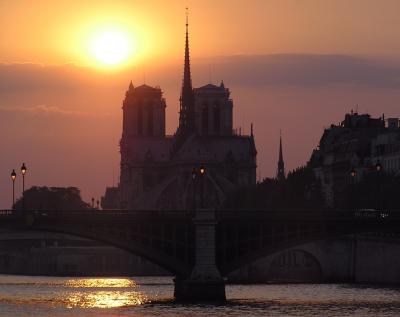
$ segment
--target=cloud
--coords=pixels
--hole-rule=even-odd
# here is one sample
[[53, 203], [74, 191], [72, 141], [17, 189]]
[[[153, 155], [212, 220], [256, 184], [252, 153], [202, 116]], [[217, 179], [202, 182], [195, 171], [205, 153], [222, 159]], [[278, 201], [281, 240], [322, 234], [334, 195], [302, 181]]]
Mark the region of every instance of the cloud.
[[106, 85], [110, 85], [119, 81], [106, 72], [101, 72], [91, 68], [79, 66], [74, 64], [52, 65], [47, 65], [28, 63], [0, 63], [0, 93], [7, 93], [12, 92], [17, 93], [33, 91], [40, 91], [65, 92], [84, 89], [91, 87], [100, 87]]
[[[275, 54], [271, 55], [250, 55], [226, 56], [192, 59], [193, 82], [208, 82], [211, 65], [213, 79], [224, 79], [227, 84], [259, 87], [264, 86], [283, 86], [316, 87], [331, 85], [354, 85], [364, 87], [389, 88], [398, 88], [400, 84], [400, 63], [388, 61], [378, 58], [369, 58], [349, 55], [295, 54]], [[116, 88], [122, 94], [131, 79], [142, 82], [142, 70], [133, 68], [111, 73], [103, 72], [90, 68], [69, 64], [54, 66], [21, 63], [5, 64], [0, 64], [0, 94], [9, 93], [20, 93], [36, 91], [58, 93], [63, 92], [96, 90], [100, 95], [103, 90], [115, 91]], [[182, 65], [174, 63], [169, 64], [149, 66], [147, 71], [149, 82], [168, 88], [180, 86]]]
[[204, 60], [203, 64], [210, 63], [217, 74], [231, 83], [248, 86], [288, 86], [311, 87], [318, 87], [330, 85], [351, 85], [381, 88], [396, 88], [400, 86], [400, 67], [398, 63], [386, 61], [381, 59], [376, 59], [345, 55], [292, 54], [276, 54], [274, 55], [242, 56], [219, 57], [212, 59]]
[[19, 107], [12, 107], [0, 106], [0, 112], [22, 113], [26, 114], [35, 115], [60, 116], [68, 116], [89, 117], [107, 117], [111, 115], [107, 113], [100, 114], [102, 113], [93, 113], [62, 109], [56, 106], [46, 105], [35, 105], [37, 106]]

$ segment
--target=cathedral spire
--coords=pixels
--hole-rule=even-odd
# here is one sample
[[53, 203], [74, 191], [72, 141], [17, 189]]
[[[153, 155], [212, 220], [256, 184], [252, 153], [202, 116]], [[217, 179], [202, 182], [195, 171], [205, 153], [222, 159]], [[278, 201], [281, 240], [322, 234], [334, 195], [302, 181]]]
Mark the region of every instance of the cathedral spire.
[[282, 138], [281, 133], [280, 131], [280, 135], [279, 152], [278, 166], [277, 173], [277, 177], [278, 181], [281, 181], [285, 179], [285, 170], [283, 157], [282, 142]]
[[186, 39], [185, 46], [184, 67], [184, 71], [183, 78], [181, 95], [180, 100], [180, 112], [179, 129], [182, 131], [194, 130], [194, 97], [191, 78], [189, 46], [188, 18], [188, 8], [186, 8]]
[[191, 75], [190, 66], [189, 44], [188, 25], [189, 27], [188, 20], [188, 8], [186, 8], [186, 29], [185, 48], [184, 67], [183, 89], [192, 89]]

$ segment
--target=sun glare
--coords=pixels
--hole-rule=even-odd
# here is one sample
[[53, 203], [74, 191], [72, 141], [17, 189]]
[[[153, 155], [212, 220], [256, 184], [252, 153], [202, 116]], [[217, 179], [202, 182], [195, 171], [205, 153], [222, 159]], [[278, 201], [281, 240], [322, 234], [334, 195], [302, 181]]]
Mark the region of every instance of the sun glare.
[[96, 34], [93, 38], [90, 44], [91, 53], [97, 61], [103, 64], [108, 65], [117, 65], [122, 63], [126, 61], [133, 52], [133, 43], [129, 39], [127, 35], [120, 31], [114, 30], [109, 30]]

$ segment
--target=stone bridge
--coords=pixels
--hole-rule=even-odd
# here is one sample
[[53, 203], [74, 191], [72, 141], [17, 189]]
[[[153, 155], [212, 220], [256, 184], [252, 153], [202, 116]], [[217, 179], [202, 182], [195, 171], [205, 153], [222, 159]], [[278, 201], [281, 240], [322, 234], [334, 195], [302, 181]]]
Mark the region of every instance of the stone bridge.
[[124, 211], [20, 211], [2, 210], [0, 214], [0, 228], [19, 230], [36, 230], [69, 234], [100, 241], [139, 255], [161, 266], [175, 275], [175, 298], [183, 300], [225, 300], [225, 290], [223, 276], [244, 265], [279, 251], [304, 243], [357, 233], [370, 233], [397, 234], [400, 230], [400, 212], [367, 210], [342, 210], [338, 211], [326, 210], [315, 212], [303, 210], [290, 211], [284, 210], [267, 211], [243, 210], [200, 210], [187, 212], [183, 211]]

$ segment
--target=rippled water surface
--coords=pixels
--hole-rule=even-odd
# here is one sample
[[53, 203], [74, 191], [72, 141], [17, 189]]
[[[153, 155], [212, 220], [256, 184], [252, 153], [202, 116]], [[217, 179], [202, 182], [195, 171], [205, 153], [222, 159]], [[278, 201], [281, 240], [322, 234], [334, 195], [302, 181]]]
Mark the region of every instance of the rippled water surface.
[[258, 316], [394, 316], [400, 316], [400, 289], [385, 288], [381, 287], [328, 284], [232, 285], [228, 285], [226, 290], [228, 301], [225, 305], [185, 305], [172, 302], [173, 286], [172, 278], [166, 277], [101, 278], [77, 278], [35, 277], [0, 275], [0, 316], [164, 316]]

